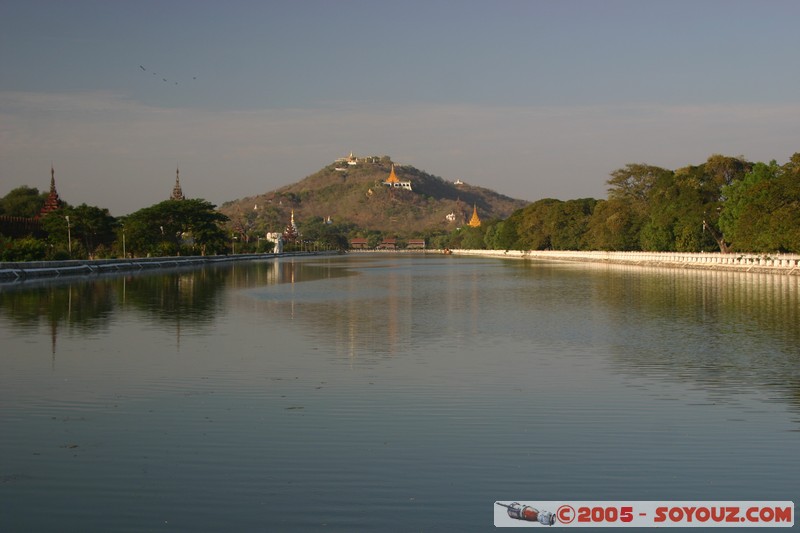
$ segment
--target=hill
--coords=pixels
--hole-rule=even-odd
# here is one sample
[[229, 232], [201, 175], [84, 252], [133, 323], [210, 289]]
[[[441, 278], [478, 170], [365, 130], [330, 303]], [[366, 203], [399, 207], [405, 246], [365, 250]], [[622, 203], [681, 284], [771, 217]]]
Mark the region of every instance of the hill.
[[[410, 166], [393, 163], [388, 156], [357, 158], [350, 156], [336, 161], [298, 182], [266, 193], [224, 203], [219, 210], [244, 229], [258, 232], [283, 231], [293, 210], [298, 221], [319, 217], [337, 224], [351, 225], [363, 230], [372, 230], [399, 236], [406, 236], [433, 231], [450, 231], [465, 224], [471, 216], [475, 205], [481, 220], [504, 218], [529, 203], [499, 194], [491, 190], [456, 181], [450, 182]], [[410, 182], [411, 190], [384, 185], [393, 167], [399, 182]]]

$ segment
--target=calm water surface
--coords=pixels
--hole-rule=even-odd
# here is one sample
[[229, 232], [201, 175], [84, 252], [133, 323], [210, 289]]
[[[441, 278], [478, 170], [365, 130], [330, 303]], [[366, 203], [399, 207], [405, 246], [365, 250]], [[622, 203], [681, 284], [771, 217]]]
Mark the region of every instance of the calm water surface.
[[0, 531], [486, 531], [492, 529], [495, 500], [795, 500], [800, 496], [800, 279], [783, 276], [565, 264], [438, 256], [362, 256], [270, 260], [222, 267], [120, 277], [0, 286]]

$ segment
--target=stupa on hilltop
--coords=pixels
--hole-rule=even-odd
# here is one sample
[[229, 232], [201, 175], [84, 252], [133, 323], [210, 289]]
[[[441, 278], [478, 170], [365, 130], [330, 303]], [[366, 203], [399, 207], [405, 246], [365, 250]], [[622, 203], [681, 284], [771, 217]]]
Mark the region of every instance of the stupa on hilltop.
[[411, 191], [412, 190], [411, 181], [401, 181], [397, 176], [395, 172], [394, 163], [392, 165], [389, 177], [383, 183], [388, 186], [392, 188], [400, 188]]

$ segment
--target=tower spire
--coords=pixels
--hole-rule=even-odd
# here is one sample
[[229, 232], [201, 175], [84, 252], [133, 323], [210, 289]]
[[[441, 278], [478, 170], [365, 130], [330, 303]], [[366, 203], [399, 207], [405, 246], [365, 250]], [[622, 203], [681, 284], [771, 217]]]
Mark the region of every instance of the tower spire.
[[50, 191], [38, 216], [43, 217], [49, 213], [57, 210], [60, 206], [60, 199], [56, 189], [54, 174], [54, 168], [51, 162], [51, 174]]
[[472, 216], [468, 224], [471, 227], [478, 227], [482, 224], [478, 216], [476, 203], [475, 205], [474, 203], [474, 207]]
[[176, 180], [172, 192], [170, 199], [173, 200], [184, 200], [185, 198], [180, 185], [179, 174], [179, 167], [176, 167]]
[[400, 181], [396, 175], [395, 171], [394, 164], [392, 164], [390, 174], [386, 181], [383, 183], [390, 184], [399, 183], [399, 180]]

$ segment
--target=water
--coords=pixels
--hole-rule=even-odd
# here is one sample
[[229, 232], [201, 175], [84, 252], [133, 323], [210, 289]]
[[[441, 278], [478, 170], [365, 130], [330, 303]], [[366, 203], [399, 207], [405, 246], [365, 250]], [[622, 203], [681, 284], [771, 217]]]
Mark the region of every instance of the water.
[[591, 500], [797, 500], [800, 474], [800, 279], [784, 276], [530, 262], [444, 256], [361, 256], [272, 260], [196, 270], [0, 286], [0, 531], [485, 531], [493, 528], [494, 501]]

